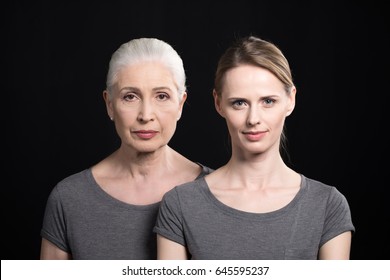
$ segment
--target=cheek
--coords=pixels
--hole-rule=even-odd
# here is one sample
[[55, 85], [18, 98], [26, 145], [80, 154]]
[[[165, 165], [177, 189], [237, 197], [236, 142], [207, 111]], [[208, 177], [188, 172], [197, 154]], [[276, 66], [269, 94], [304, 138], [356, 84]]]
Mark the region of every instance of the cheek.
[[245, 118], [244, 114], [239, 114], [229, 115], [229, 113], [228, 112], [225, 116], [225, 119], [228, 130], [231, 135], [232, 138], [235, 138], [235, 135], [239, 133], [246, 125], [246, 116]]
[[126, 125], [133, 123], [135, 121], [136, 121], [138, 113], [137, 110], [122, 109], [118, 108], [116, 110], [116, 121]]
[[177, 112], [162, 113], [158, 115], [156, 115], [159, 122], [161, 126], [176, 126], [178, 119], [179, 112], [175, 111]]
[[177, 120], [177, 118], [180, 114], [181, 109], [179, 105], [174, 105], [176, 106], [168, 106], [159, 108], [155, 113], [158, 118], [161, 119], [170, 120], [168, 119], [173, 119]]
[[156, 116], [157, 120], [162, 128], [170, 131], [173, 130], [173, 131], [176, 129], [178, 118], [180, 114], [180, 112], [178, 108], [172, 109], [172, 108], [168, 110], [161, 110], [157, 112], [156, 111]]
[[226, 110], [224, 112], [226, 122], [231, 126], [238, 127], [236, 126], [241, 126], [246, 123], [246, 118], [245, 114], [238, 111], [234, 111]]
[[161, 114], [161, 115], [156, 118], [158, 118], [158, 122], [161, 130], [161, 135], [165, 142], [168, 143], [175, 133], [177, 127], [178, 111], [173, 111], [175, 112], [170, 112], [165, 114]]
[[285, 119], [285, 115], [282, 111], [280, 114], [275, 114], [269, 117], [268, 121], [269, 125], [279, 130], [283, 130], [282, 129], [284, 125]]

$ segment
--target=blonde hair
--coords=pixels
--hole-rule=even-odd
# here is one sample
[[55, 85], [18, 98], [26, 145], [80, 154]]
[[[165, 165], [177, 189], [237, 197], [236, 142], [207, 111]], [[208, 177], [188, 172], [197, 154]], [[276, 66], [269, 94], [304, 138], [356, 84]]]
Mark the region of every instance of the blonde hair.
[[224, 77], [227, 71], [238, 66], [247, 64], [263, 68], [274, 74], [284, 85], [287, 94], [294, 85], [290, 68], [287, 60], [279, 48], [274, 44], [256, 37], [254, 36], [249, 36], [238, 40], [229, 48], [224, 53], [219, 60], [214, 81], [214, 88], [218, 95], [220, 95], [224, 84]]

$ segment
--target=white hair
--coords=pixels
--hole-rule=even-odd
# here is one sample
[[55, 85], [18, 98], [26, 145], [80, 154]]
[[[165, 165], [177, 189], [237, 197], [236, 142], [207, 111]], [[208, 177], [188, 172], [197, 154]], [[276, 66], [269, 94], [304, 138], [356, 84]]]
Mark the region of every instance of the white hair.
[[171, 45], [161, 40], [154, 38], [137, 38], [123, 44], [113, 53], [109, 65], [106, 83], [106, 88], [111, 97], [113, 88], [117, 81], [117, 76], [123, 67], [131, 65], [139, 62], [148, 61], [157, 61], [163, 63], [171, 72], [176, 83], [179, 96], [180, 99], [186, 90], [186, 77], [182, 59], [181, 58]]

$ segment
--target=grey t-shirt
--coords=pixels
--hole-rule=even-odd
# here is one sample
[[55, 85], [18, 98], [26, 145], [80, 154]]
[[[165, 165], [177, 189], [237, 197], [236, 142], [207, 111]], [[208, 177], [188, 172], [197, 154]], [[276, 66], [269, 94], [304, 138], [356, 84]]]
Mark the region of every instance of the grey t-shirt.
[[[129, 260], [156, 259], [156, 237], [153, 230], [160, 202], [148, 205], [131, 205], [118, 200], [103, 191], [94, 179], [90, 167], [61, 181], [53, 189], [48, 199], [41, 231], [41, 236], [72, 255], [73, 259], [95, 260], [100, 259]], [[210, 173], [212, 170], [202, 165], [202, 171], [198, 178]]]
[[166, 193], [160, 206], [160, 210], [154, 230], [157, 233], [186, 247], [192, 259], [234, 259], [238, 260], [253, 259], [279, 260], [288, 259], [316, 259], [320, 247], [329, 240], [346, 231], [355, 231], [351, 218], [350, 209], [346, 199], [335, 187], [329, 186], [301, 175], [302, 179], [300, 189], [292, 201], [283, 208], [267, 213], [249, 213], [232, 208], [219, 201], [211, 192], [204, 178], [176, 187]]

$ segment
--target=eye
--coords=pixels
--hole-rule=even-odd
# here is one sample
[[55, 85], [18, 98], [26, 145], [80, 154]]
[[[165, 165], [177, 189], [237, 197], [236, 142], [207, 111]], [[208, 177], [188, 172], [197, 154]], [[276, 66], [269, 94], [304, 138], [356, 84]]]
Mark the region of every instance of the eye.
[[163, 101], [169, 99], [170, 96], [166, 93], [159, 93], [156, 95], [156, 99], [160, 101]]
[[271, 107], [276, 101], [275, 99], [269, 98], [265, 98], [262, 100], [265, 106], [267, 107]]
[[245, 106], [246, 105], [246, 101], [243, 99], [239, 99], [231, 101], [232, 107], [238, 109], [239, 109]]
[[133, 94], [135, 93], [127, 92], [129, 93], [125, 93], [122, 98], [125, 101], [131, 102], [137, 99], [138, 99], [137, 95]]

